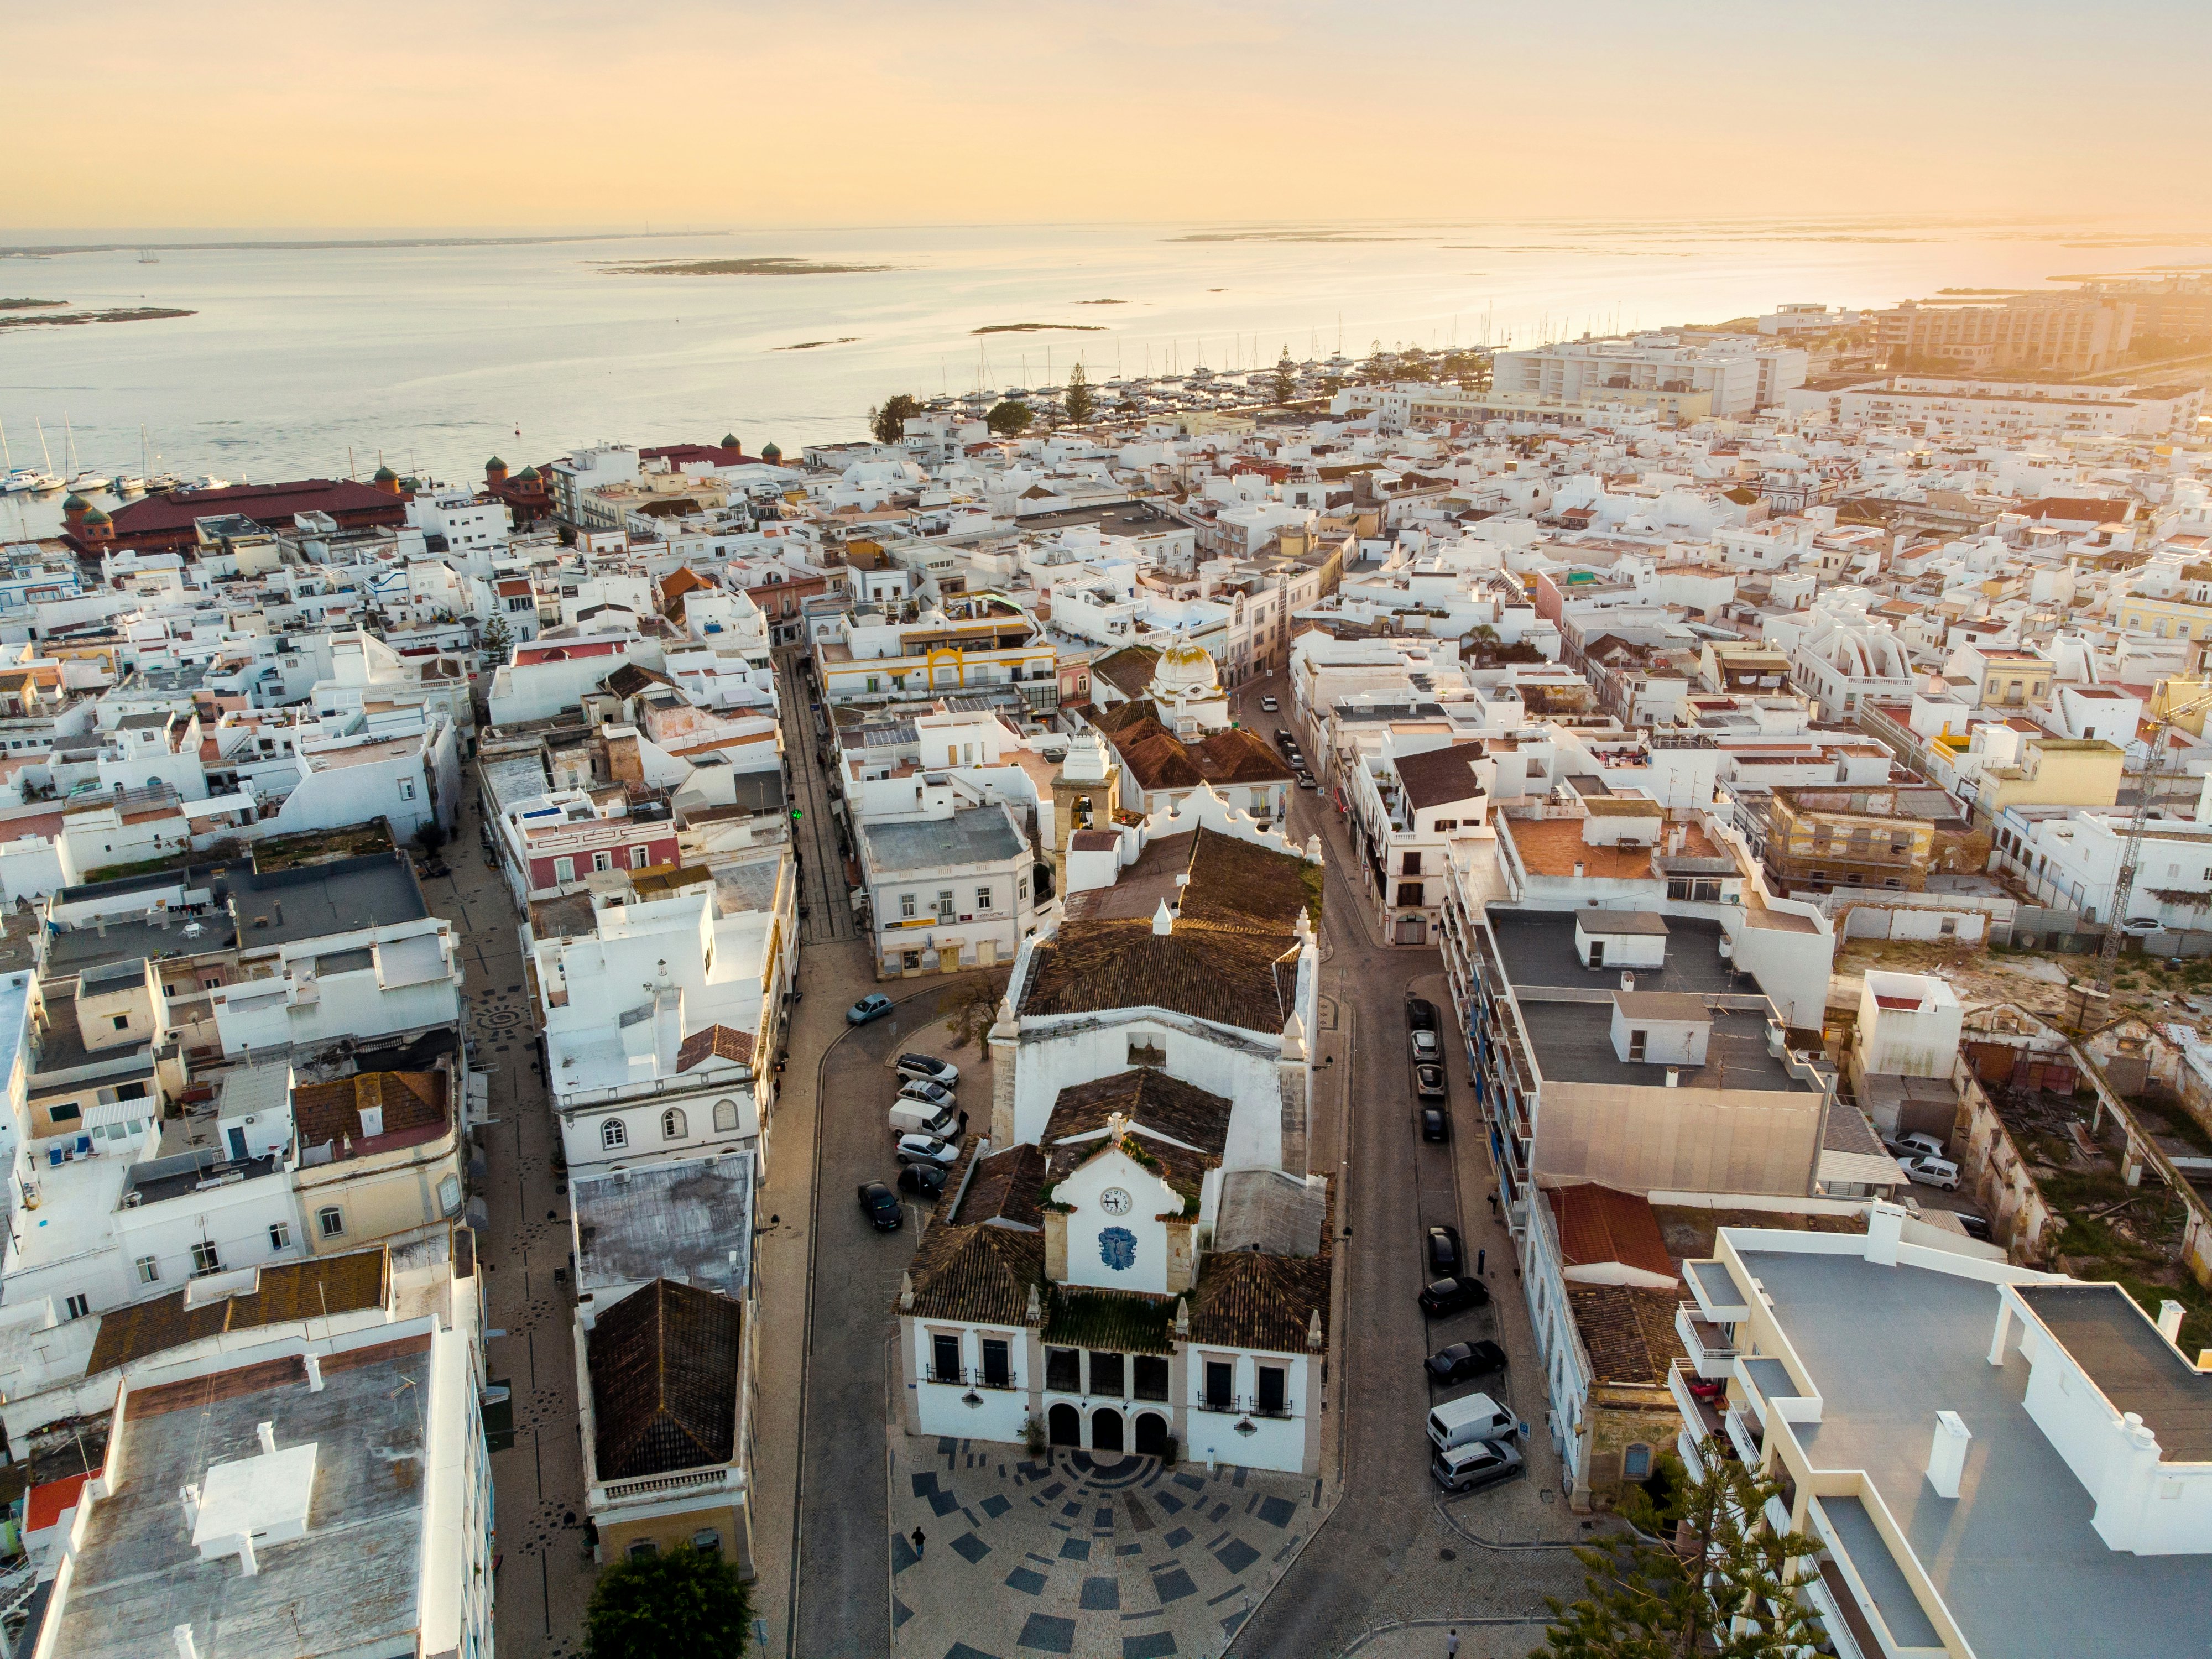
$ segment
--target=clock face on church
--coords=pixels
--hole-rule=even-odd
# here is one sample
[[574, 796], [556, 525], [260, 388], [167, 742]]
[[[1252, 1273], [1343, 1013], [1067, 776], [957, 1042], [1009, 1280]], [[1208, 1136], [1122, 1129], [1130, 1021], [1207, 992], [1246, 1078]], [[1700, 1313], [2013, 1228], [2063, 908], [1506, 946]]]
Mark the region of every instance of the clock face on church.
[[1101, 1207], [1107, 1213], [1117, 1216], [1127, 1214], [1132, 1209], [1133, 1197], [1124, 1189], [1114, 1186], [1103, 1190], [1098, 1197]]

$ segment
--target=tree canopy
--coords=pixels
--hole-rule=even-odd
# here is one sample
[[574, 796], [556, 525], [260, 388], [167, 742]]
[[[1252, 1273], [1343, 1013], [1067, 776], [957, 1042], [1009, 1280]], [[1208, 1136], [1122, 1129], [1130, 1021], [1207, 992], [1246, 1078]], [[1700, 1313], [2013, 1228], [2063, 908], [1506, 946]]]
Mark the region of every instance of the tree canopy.
[[1028, 428], [1034, 418], [1033, 412], [1026, 403], [1012, 400], [1003, 400], [994, 406], [988, 413], [986, 422], [988, 430], [998, 435], [1017, 435]]
[[749, 1590], [734, 1567], [721, 1557], [681, 1546], [665, 1553], [627, 1557], [603, 1572], [593, 1589], [586, 1617], [586, 1655], [591, 1659], [733, 1659], [745, 1652], [751, 1617]]
[[1063, 410], [1066, 419], [1070, 423], [1081, 424], [1090, 422], [1095, 412], [1095, 399], [1082, 363], [1079, 361], [1070, 370], [1063, 395]]
[[913, 394], [902, 392], [892, 396], [883, 404], [869, 411], [869, 425], [872, 434], [878, 442], [888, 445], [896, 444], [903, 438], [903, 422], [923, 413], [923, 406]]
[[1691, 1481], [1671, 1456], [1662, 1462], [1657, 1500], [1637, 1490], [1622, 1510], [1639, 1530], [1577, 1553], [1587, 1568], [1585, 1597], [1570, 1605], [1550, 1600], [1553, 1621], [1534, 1659], [1792, 1659], [1820, 1645], [1819, 1626], [1798, 1594], [1799, 1561], [1817, 1553], [1819, 1542], [1800, 1531], [1777, 1534], [1762, 1518], [1767, 1501], [1784, 1493], [1781, 1482], [1715, 1454], [1704, 1477]]
[[1279, 405], [1289, 403], [1296, 392], [1295, 365], [1285, 344], [1272, 375], [1269, 386], [1271, 399]]

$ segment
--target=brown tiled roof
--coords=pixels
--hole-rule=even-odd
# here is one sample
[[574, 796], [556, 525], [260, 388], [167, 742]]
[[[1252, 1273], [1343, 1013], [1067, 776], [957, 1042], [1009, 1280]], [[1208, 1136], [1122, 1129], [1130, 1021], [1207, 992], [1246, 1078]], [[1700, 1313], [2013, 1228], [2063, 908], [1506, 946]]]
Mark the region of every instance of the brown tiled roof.
[[1146, 791], [1194, 787], [1204, 780], [1194, 746], [1186, 745], [1158, 720], [1147, 719], [1129, 722], [1108, 733], [1109, 741], [1140, 788]]
[[586, 1341], [594, 1415], [596, 1472], [601, 1480], [629, 1479], [726, 1463], [733, 1457], [743, 1313], [739, 1304], [713, 1292], [659, 1278], [600, 1313]]
[[1144, 790], [1188, 788], [1206, 782], [1248, 785], [1290, 780], [1295, 775], [1272, 747], [1249, 730], [1237, 727], [1210, 733], [1195, 744], [1186, 744], [1158, 719], [1155, 705], [1146, 698], [1096, 714], [1093, 720]]
[[1059, 1094], [1042, 1137], [1046, 1143], [1104, 1130], [1111, 1115], [1120, 1112], [1137, 1127], [1168, 1135], [1218, 1159], [1225, 1149], [1232, 1103], [1153, 1068], [1142, 1066], [1063, 1089]]
[[676, 1066], [678, 1073], [687, 1072], [713, 1057], [750, 1065], [755, 1050], [754, 1035], [715, 1023], [684, 1038], [678, 1052]]
[[1295, 774], [1273, 748], [1249, 728], [1235, 727], [1208, 734], [1197, 746], [1199, 771], [1207, 781], [1246, 784], [1291, 781]]
[[296, 1086], [293, 1092], [293, 1111], [301, 1146], [313, 1146], [348, 1138], [358, 1142], [364, 1138], [359, 1112], [363, 1107], [382, 1107], [385, 1136], [444, 1125], [447, 1121], [446, 1076], [439, 1072], [371, 1072], [330, 1083]]
[[1279, 927], [1286, 934], [1294, 931], [1298, 910], [1304, 907], [1317, 929], [1321, 918], [1322, 866], [1309, 862], [1301, 855], [1283, 853], [1201, 827], [1195, 835], [1179, 906], [1181, 916], [1229, 923], [1240, 919], [1249, 924]]
[[911, 1313], [919, 1318], [1019, 1326], [1025, 1322], [1031, 1286], [1043, 1292], [1043, 1233], [986, 1225], [939, 1225], [929, 1229], [916, 1250], [909, 1267], [915, 1294]]
[[1679, 1277], [1650, 1204], [1644, 1198], [1593, 1181], [1547, 1189], [1558, 1230], [1565, 1267], [1615, 1263], [1669, 1278]]
[[1397, 757], [1395, 765], [1409, 808], [1418, 811], [1483, 793], [1470, 763], [1485, 757], [1485, 746], [1480, 741], [1468, 741], [1421, 753]]
[[1679, 1300], [1675, 1292], [1627, 1286], [1571, 1285], [1567, 1291], [1570, 1307], [1599, 1382], [1660, 1384], [1665, 1382], [1672, 1359], [1685, 1353], [1674, 1324]]
[[1199, 1279], [1189, 1300], [1190, 1338], [1193, 1342], [1284, 1352], [1307, 1352], [1311, 1320], [1318, 1311], [1326, 1346], [1330, 1316], [1330, 1249], [1326, 1228], [1322, 1253], [1308, 1258], [1273, 1255], [1254, 1251], [1209, 1254], [1203, 1260]]
[[1090, 671], [1094, 679], [1103, 678], [1133, 699], [1141, 697], [1153, 678], [1159, 653], [1156, 647], [1132, 644], [1093, 661]]
[[1020, 1012], [1040, 1016], [1136, 1006], [1154, 1006], [1247, 1030], [1279, 1031], [1294, 999], [1296, 959], [1289, 937], [1184, 918], [1170, 936], [1155, 936], [1148, 921], [1132, 920], [1071, 921], [1035, 950], [1032, 974]]
[[[978, 1160], [969, 1180], [956, 1217], [947, 1217], [964, 1225], [1000, 1219], [1032, 1229], [1042, 1225], [1039, 1202], [1046, 1178], [1046, 1161], [1042, 1149], [1034, 1144], [1021, 1143]], [[948, 1174], [948, 1188], [957, 1194], [964, 1170], [957, 1167]], [[971, 1141], [966, 1152], [971, 1157], [975, 1143]]]
[[633, 664], [626, 664], [605, 677], [602, 684], [606, 691], [616, 697], [632, 698], [653, 686], [673, 686], [674, 681], [665, 675]]
[[185, 1343], [222, 1334], [381, 1306], [386, 1298], [388, 1271], [386, 1251], [380, 1247], [308, 1261], [264, 1266], [252, 1293], [226, 1297], [187, 1310], [185, 1289], [158, 1298], [112, 1310], [100, 1316], [87, 1374], [97, 1374]]

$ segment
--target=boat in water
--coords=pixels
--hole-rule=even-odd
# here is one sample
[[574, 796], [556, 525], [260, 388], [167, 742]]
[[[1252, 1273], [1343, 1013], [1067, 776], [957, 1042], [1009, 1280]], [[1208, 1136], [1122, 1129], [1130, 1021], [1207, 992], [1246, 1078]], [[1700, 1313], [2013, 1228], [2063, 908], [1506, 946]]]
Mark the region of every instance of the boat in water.
[[66, 481], [68, 489], [80, 495], [89, 495], [109, 491], [112, 480], [108, 477], [80, 466], [75, 447], [73, 431], [69, 417], [65, 415], [65, 453], [70, 472]]
[[124, 496], [138, 496], [146, 494], [149, 483], [144, 477], [134, 475], [123, 474], [116, 477], [112, 482], [112, 493]]
[[186, 481], [179, 475], [172, 471], [165, 471], [147, 478], [146, 488], [151, 493], [165, 493], [186, 488]]

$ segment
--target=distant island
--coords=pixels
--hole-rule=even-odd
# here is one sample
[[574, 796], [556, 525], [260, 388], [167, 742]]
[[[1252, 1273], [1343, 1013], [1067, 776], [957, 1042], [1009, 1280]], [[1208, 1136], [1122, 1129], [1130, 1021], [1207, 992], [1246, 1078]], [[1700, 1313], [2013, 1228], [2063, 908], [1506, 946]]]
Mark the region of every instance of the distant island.
[[1092, 306], [1121, 305], [1127, 303], [1126, 301], [1115, 298], [1102, 298], [1074, 302], [1080, 305]]
[[[184, 318], [197, 314], [193, 310], [152, 307], [138, 307], [50, 314], [0, 317], [0, 330], [40, 326], [54, 326], [101, 323], [121, 323]], [[40, 302], [43, 304], [64, 304], [68, 302]]]
[[703, 276], [785, 276], [886, 271], [897, 268], [882, 264], [831, 263], [787, 258], [739, 258], [653, 261], [636, 264], [592, 263], [602, 264], [602, 274]]
[[1103, 325], [1060, 325], [1036, 323], [986, 325], [971, 330], [971, 334], [978, 336], [1002, 333], [1028, 333], [1045, 331], [1104, 331]]
[[574, 242], [646, 239], [655, 234], [649, 232], [575, 233], [554, 235], [428, 237], [352, 239], [215, 240], [156, 243], [101, 243], [0, 246], [0, 258], [46, 258], [62, 255], [118, 252], [292, 251], [521, 246]]
[[0, 297], [0, 311], [7, 311], [63, 307], [70, 303], [65, 301], [20, 297], [12, 298]]
[[842, 337], [833, 339], [814, 340], [795, 343], [775, 349], [782, 351], [799, 351], [856, 342], [860, 337]]

